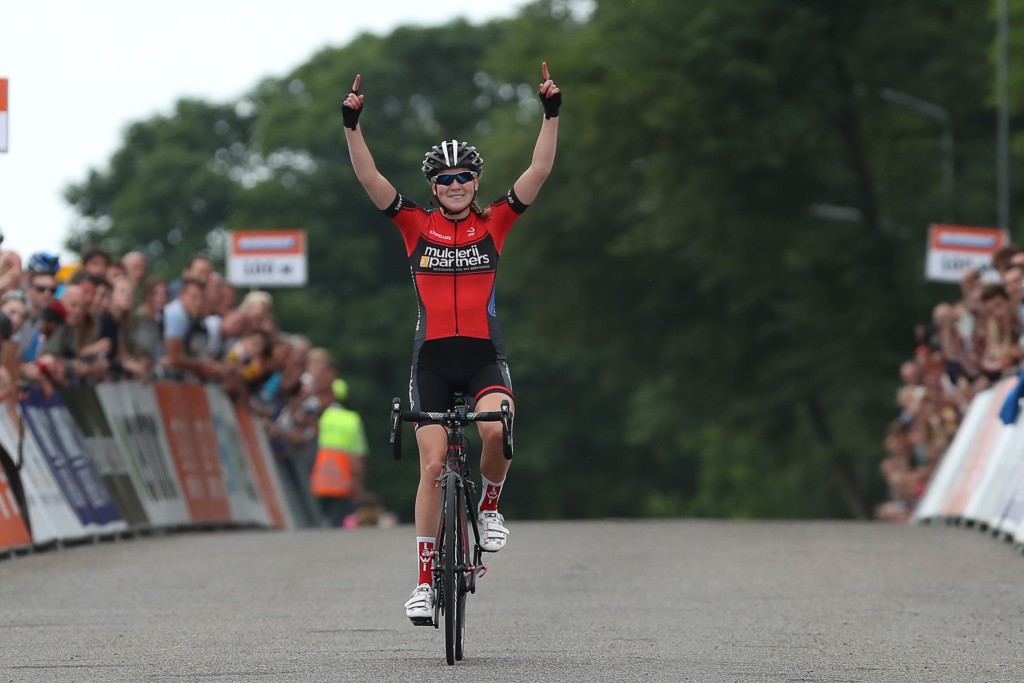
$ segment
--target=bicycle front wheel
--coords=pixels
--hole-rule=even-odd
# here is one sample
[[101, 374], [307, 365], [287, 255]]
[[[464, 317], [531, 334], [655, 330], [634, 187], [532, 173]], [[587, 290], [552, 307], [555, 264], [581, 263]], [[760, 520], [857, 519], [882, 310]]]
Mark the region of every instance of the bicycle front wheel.
[[464, 528], [461, 523], [459, 487], [450, 479], [445, 487], [444, 526], [444, 548], [443, 571], [446, 660], [449, 665], [462, 658], [461, 632], [458, 606], [460, 589], [459, 550], [462, 544], [459, 536], [464, 536]]
[[458, 567], [456, 602], [456, 632], [455, 655], [456, 660], [462, 660], [464, 655], [464, 644], [466, 628], [466, 603], [469, 590], [469, 573], [467, 569], [470, 563], [469, 544], [468, 515], [469, 511], [466, 491], [461, 485], [458, 489], [456, 504], [458, 512], [457, 517], [457, 546], [456, 555]]

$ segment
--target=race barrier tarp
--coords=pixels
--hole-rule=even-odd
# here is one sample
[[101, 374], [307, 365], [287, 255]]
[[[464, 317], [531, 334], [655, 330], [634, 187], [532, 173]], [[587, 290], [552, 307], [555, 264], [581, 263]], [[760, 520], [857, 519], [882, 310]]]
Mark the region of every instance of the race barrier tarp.
[[251, 413], [235, 405], [235, 415], [251, 466], [256, 475], [262, 496], [272, 525], [278, 528], [295, 528], [295, 523], [285, 503], [285, 496], [281, 482], [276, 475], [271, 448], [265, 432], [258, 427]]
[[126, 525], [102, 479], [92, 458], [88, 457], [85, 450], [69, 431], [76, 429], [69, 419], [65, 420], [66, 410], [58, 394], [46, 398], [38, 388], [34, 388], [22, 404], [23, 416], [42, 451], [43, 455], [64, 495], [84, 526], [95, 534], [125, 529]]
[[175, 468], [162, 429], [162, 422], [152, 389], [137, 382], [102, 383], [94, 389], [120, 449], [127, 459], [134, 486], [151, 524], [158, 527], [173, 527], [187, 524], [190, 519]]
[[122, 382], [67, 388], [48, 396], [33, 388], [21, 402], [0, 406], [0, 448], [6, 458], [0, 471], [0, 551], [87, 539], [155, 528], [179, 528], [193, 525], [236, 524], [290, 528], [294, 526], [285, 506], [282, 486], [274, 471], [268, 442], [261, 426], [244, 407], [232, 402], [219, 388], [193, 383], [165, 382]]
[[11, 402], [5, 409], [0, 409], [0, 444], [21, 466], [16, 474], [22, 485], [28, 509], [27, 524], [34, 544], [43, 545], [86, 537], [89, 533], [65, 497], [32, 433], [26, 428], [18, 430], [20, 407]]
[[1016, 378], [1008, 378], [1001, 381], [992, 388], [992, 396], [982, 423], [982, 429], [976, 434], [943, 506], [942, 513], [947, 518], [964, 518], [968, 502], [980, 483], [1003, 426], [998, 416], [1006, 397], [1017, 382]]
[[21, 513], [19, 503], [15, 495], [11, 484], [6, 475], [6, 467], [0, 467], [0, 552], [29, 545], [31, 541], [30, 535]]
[[1015, 538], [1020, 542], [1024, 542], [1024, 538], [1021, 534], [1021, 524], [1024, 519], [1024, 458], [1018, 451], [1016, 464], [1010, 478], [1004, 498], [1000, 503], [994, 527], [999, 533]]
[[225, 479], [233, 519], [240, 521], [244, 520], [263, 526], [270, 525], [270, 520], [267, 507], [264, 503], [256, 479], [256, 475], [245, 452], [246, 448], [243, 442], [236, 416], [231, 403], [225, 395], [211, 386], [207, 386], [205, 399], [208, 404], [214, 430], [215, 443], [218, 450], [225, 475]]
[[201, 523], [230, 522], [230, 511], [224, 477], [218, 453], [210, 454], [209, 450], [198, 435], [195, 423], [197, 414], [189, 399], [188, 384], [162, 381], [154, 383], [156, 397], [173, 460], [176, 467], [192, 522]]
[[1021, 400], [1012, 392], [1020, 381], [1015, 377], [1003, 379], [993, 387], [977, 394], [969, 407], [953, 440], [935, 471], [912, 517], [912, 523], [941, 522], [973, 525], [1013, 541], [1024, 546], [1024, 416], [1019, 416], [1015, 422], [1004, 423], [1000, 416], [1021, 411], [1007, 411], [1003, 408]]
[[150, 524], [131, 477], [127, 461], [113, 437], [108, 421], [92, 387], [85, 386], [63, 388], [60, 393], [69, 414], [78, 428], [80, 435], [79, 445], [90, 454], [119, 511], [130, 527], [143, 528]]

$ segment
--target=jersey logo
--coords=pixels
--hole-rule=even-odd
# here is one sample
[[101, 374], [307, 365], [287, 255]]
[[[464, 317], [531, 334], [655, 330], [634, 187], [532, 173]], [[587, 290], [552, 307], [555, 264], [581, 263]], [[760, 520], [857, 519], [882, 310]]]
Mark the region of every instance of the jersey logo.
[[469, 247], [461, 248], [426, 246], [420, 257], [419, 264], [421, 269], [446, 272], [468, 272], [480, 270], [487, 270], [491, 268], [491, 258], [489, 254], [480, 251], [477, 244]]
[[447, 241], [452, 241], [453, 237], [454, 236], [442, 234], [432, 229], [429, 230], [429, 235], [436, 238]]

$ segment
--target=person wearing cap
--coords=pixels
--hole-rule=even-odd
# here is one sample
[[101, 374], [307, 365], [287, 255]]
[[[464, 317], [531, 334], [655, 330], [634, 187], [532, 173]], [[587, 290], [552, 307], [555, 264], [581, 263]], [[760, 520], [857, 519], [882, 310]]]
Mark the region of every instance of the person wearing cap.
[[321, 526], [328, 528], [341, 528], [347, 516], [354, 512], [364, 490], [364, 463], [368, 450], [367, 441], [360, 415], [346, 406], [349, 394], [348, 384], [344, 379], [336, 378], [331, 385], [334, 400], [321, 414], [318, 425], [318, 450], [311, 477], [310, 488], [317, 500], [321, 511]]
[[55, 276], [60, 266], [58, 256], [47, 252], [38, 252], [31, 255], [26, 265], [27, 284], [24, 290], [27, 298], [28, 316], [16, 339], [18, 343], [18, 357], [23, 360], [35, 360], [35, 352], [31, 353], [31, 357], [27, 356], [29, 349], [38, 349], [39, 342], [40, 317], [42, 312], [55, 301], [55, 296], [58, 288]]

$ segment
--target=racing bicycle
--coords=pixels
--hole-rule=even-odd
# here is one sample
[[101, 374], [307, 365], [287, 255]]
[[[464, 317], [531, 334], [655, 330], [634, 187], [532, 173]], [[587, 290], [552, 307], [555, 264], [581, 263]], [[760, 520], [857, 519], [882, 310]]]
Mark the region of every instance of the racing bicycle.
[[435, 593], [433, 618], [420, 624], [440, 628], [440, 617], [444, 616], [446, 661], [450, 665], [463, 658], [466, 623], [466, 596], [476, 591], [476, 580], [486, 572], [475, 510], [475, 484], [471, 481], [467, 460], [469, 445], [464, 432], [465, 425], [474, 422], [502, 422], [503, 456], [510, 460], [513, 454], [512, 428], [513, 417], [508, 400], [502, 401], [499, 412], [470, 412], [466, 396], [458, 394], [451, 410], [443, 412], [402, 411], [400, 398], [394, 398], [392, 404], [390, 441], [394, 458], [400, 460], [402, 448], [401, 431], [402, 422], [443, 425], [447, 431], [448, 442], [446, 455], [438, 481], [441, 487], [440, 510], [435, 541], [433, 578]]

